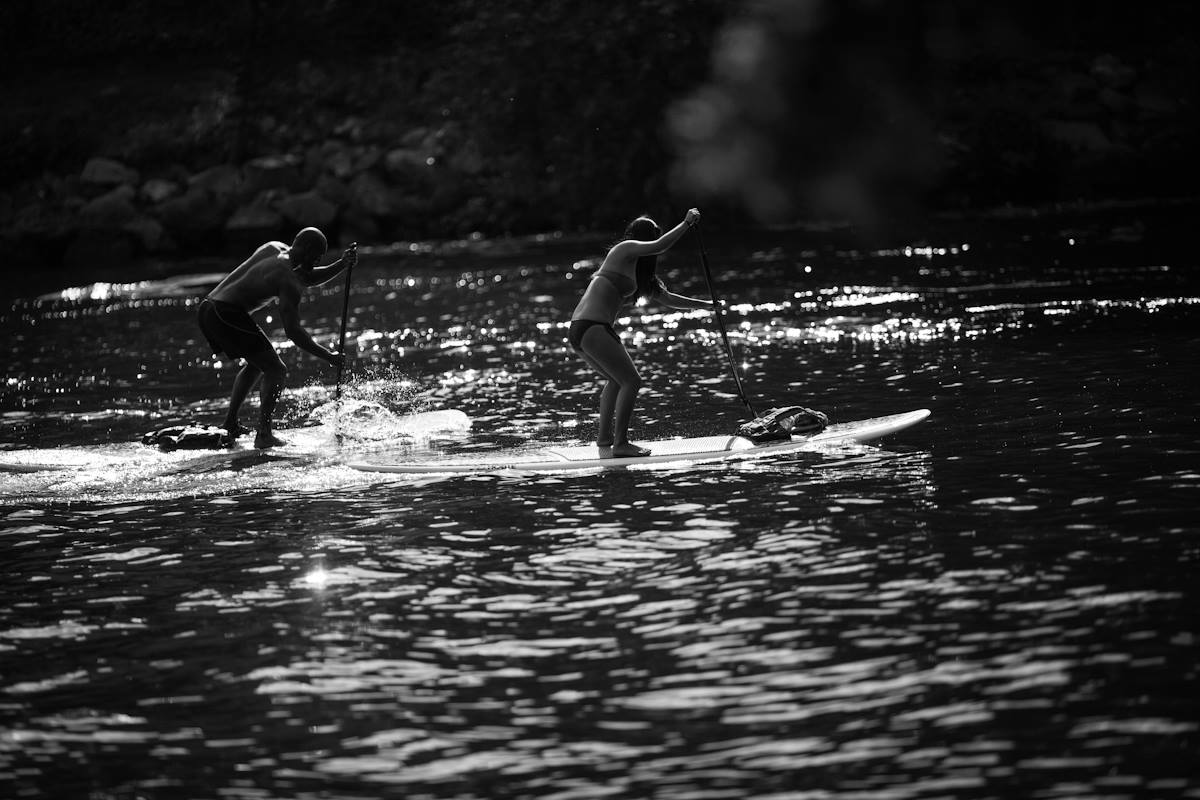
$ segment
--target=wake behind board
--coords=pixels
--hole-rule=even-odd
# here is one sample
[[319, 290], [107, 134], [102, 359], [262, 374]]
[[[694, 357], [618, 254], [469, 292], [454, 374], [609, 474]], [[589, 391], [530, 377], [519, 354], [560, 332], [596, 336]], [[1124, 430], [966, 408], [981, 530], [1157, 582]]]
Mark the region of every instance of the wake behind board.
[[437, 460], [391, 463], [355, 461], [346, 464], [351, 468], [367, 472], [413, 474], [477, 474], [509, 470], [549, 472], [678, 463], [706, 463], [739, 460], [797, 451], [817, 449], [822, 445], [840, 442], [862, 442], [876, 439], [907, 428], [925, 419], [931, 413], [927, 408], [899, 414], [830, 425], [816, 434], [794, 437], [790, 440], [760, 444], [739, 436], [715, 436], [643, 442], [652, 452], [649, 456], [626, 458], [599, 458], [595, 445], [554, 447], [507, 457], [471, 460]]
[[[348, 431], [329, 424], [281, 430], [278, 435], [286, 441], [284, 446], [262, 449], [252, 447], [253, 436], [242, 437], [228, 447], [216, 449], [184, 449], [164, 450], [154, 446], [135, 442], [13, 450], [0, 452], [0, 474], [58, 473], [63, 475], [107, 473], [125, 475], [144, 473], [163, 475], [204, 472], [217, 469], [238, 469], [268, 462], [285, 461], [310, 462], [344, 457], [344, 451], [375, 444], [362, 438], [361, 431], [341, 442], [337, 435]], [[388, 435], [419, 437], [439, 432], [464, 430], [470, 426], [470, 419], [461, 411], [419, 412], [397, 417], [384, 427]]]
[[263, 461], [306, 458], [317, 451], [322, 439], [301, 429], [280, 432], [287, 438], [287, 445], [266, 449], [254, 448], [250, 443], [253, 437], [245, 437], [228, 447], [208, 449], [188, 449], [166, 450], [144, 444], [128, 442], [105, 445], [81, 446], [6, 451], [0, 459], [0, 473], [86, 472], [139, 470], [152, 469], [162, 474], [184, 471], [201, 471], [224, 465], [234, 468], [249, 463], [259, 463]]

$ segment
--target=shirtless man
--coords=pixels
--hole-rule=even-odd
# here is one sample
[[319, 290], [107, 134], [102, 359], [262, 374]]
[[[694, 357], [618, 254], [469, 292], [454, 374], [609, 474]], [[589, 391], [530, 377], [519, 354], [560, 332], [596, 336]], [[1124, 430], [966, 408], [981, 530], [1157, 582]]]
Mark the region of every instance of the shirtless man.
[[272, 433], [272, 414], [288, 372], [268, 338], [250, 315], [277, 298], [286, 335], [301, 349], [336, 366], [344, 365], [344, 354], [334, 352], [316, 343], [300, 324], [298, 306], [304, 289], [326, 282], [357, 262], [356, 247], [353, 243], [337, 261], [323, 267], [315, 266], [327, 249], [327, 239], [318, 229], [310, 227], [299, 231], [290, 247], [276, 240], [262, 245], [245, 261], [221, 281], [200, 304], [198, 314], [199, 326], [215, 354], [244, 359], [245, 364], [236, 376], [224, 425], [231, 439], [250, 431], [237, 422], [240, 407], [255, 384], [261, 377], [260, 418], [254, 445], [258, 449], [285, 444]]

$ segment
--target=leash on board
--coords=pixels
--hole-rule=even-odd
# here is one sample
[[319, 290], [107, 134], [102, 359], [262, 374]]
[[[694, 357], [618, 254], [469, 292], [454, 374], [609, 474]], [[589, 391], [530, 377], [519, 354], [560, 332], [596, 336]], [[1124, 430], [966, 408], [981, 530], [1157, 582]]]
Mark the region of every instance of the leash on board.
[[723, 342], [725, 352], [738, 393], [743, 403], [753, 418], [758, 418], [757, 414], [743, 387], [738, 371], [723, 319], [720, 304], [716, 294], [715, 288], [700, 227], [698, 220], [694, 226], [697, 235], [700, 257], [713, 306], [715, 322]]
[[[343, 297], [343, 302], [338, 343], [338, 352], [342, 357], [337, 369], [334, 397], [335, 409], [335, 437], [340, 448], [342, 441], [340, 429], [340, 414], [342, 387], [342, 383], [346, 359], [345, 354], [345, 341], [349, 307], [349, 303], [353, 262], [347, 265]], [[356, 253], [357, 242], [353, 242], [348, 247]]]

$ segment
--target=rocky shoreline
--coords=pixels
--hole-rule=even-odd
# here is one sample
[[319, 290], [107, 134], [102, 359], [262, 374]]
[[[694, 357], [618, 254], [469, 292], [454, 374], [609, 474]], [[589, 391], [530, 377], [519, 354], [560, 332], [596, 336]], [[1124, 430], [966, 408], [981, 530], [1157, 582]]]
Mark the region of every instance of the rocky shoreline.
[[[322, 227], [333, 245], [353, 241], [381, 245], [402, 240], [505, 236], [515, 219], [519, 233], [547, 229], [542, 219], [526, 219], [531, 208], [555, 204], [555, 187], [569, 181], [583, 190], [602, 181], [603, 174], [546, 177], [546, 168], [526, 154], [501, 158], [480, 145], [484, 131], [465, 131], [463, 123], [443, 118], [432, 124], [401, 123], [382, 114], [353, 116], [335, 121], [329, 111], [307, 128], [292, 120], [262, 121], [257, 154], [242, 161], [211, 164], [201, 152], [164, 167], [162, 157], [144, 162], [109, 151], [97, 152], [72, 171], [48, 171], [0, 192], [0, 240], [8, 264], [46, 272], [115, 267], [141, 261], [237, 256], [268, 239], [288, 239], [300, 226]], [[1193, 163], [1194, 110], [1174, 80], [1179, 76], [1103, 55], [1086, 60], [1060, 60], [1029, 69], [1023, 81], [1000, 81], [991, 73], [958, 83], [952, 97], [956, 113], [940, 120], [937, 136], [944, 183], [930, 211], [981, 211], [1010, 202], [1019, 207], [1128, 198], [1196, 196], [1184, 166]], [[512, 186], [514, 174], [546, 193], [536, 203]], [[602, 220], [579, 220], [580, 230]], [[613, 199], [594, 192], [597, 202]]]
[[192, 173], [182, 166], [142, 173], [138, 166], [100, 155], [89, 158], [77, 174], [42, 176], [19, 197], [5, 196], [0, 211], [0, 238], [10, 262], [31, 266], [106, 266], [143, 258], [183, 257], [238, 252], [266, 240], [289, 237], [299, 226], [320, 226], [334, 242], [391, 240], [399, 235], [397, 220], [415, 221], [456, 213], [463, 224], [469, 224], [469, 210], [479, 205], [463, 201], [466, 181], [481, 170], [481, 158], [468, 147], [450, 153], [451, 128], [414, 128], [390, 148], [366, 138], [367, 123], [352, 120], [341, 127], [336, 136], [299, 154], [288, 152], [259, 156], [238, 164], [220, 164]]

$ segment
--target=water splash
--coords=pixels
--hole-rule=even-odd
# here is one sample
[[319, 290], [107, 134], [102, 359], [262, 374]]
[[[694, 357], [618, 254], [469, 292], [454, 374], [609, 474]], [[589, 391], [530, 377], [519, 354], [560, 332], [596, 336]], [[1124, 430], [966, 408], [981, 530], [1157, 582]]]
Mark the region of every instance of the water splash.
[[455, 410], [397, 413], [381, 403], [352, 397], [344, 397], [339, 400], [331, 400], [316, 407], [310, 412], [310, 417], [332, 432], [334, 437], [348, 443], [371, 443], [390, 442], [400, 439], [425, 442], [436, 434], [462, 432], [470, 429], [471, 419], [466, 413]]

